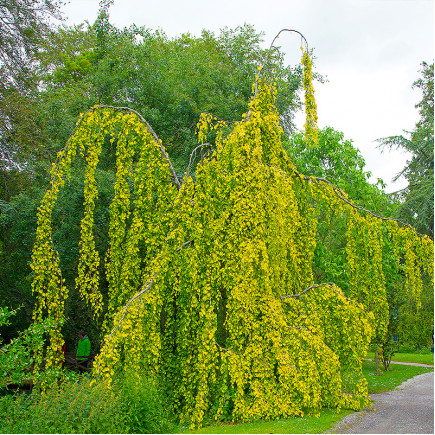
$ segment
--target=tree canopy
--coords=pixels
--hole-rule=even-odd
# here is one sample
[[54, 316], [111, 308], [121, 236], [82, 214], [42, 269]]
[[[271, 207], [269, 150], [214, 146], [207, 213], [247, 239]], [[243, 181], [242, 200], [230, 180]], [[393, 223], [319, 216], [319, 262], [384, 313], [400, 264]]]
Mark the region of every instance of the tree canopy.
[[36, 56], [44, 42], [50, 35], [52, 28], [50, 20], [54, 18], [61, 19], [60, 6], [64, 4], [62, 0], [9, 0], [0, 2], [0, 147], [0, 170], [13, 167], [17, 162], [16, 154], [20, 152], [19, 147], [20, 139], [15, 138], [24, 134], [25, 139], [20, 142], [30, 141], [34, 143], [39, 138], [32, 138], [30, 134], [23, 133], [32, 129], [36, 133], [36, 124], [32, 118], [33, 112], [30, 102], [31, 96], [37, 89], [38, 82], [35, 65]]

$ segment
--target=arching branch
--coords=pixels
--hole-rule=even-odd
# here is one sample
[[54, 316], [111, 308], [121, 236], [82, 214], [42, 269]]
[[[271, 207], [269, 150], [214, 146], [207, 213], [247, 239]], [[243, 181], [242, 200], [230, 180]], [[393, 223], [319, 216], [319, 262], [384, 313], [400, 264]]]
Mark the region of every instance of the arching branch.
[[[189, 163], [186, 170], [186, 177], [190, 176], [189, 175], [192, 163], [192, 160], [196, 154], [196, 152], [204, 147], [209, 147], [213, 146], [211, 144], [207, 142], [199, 145], [193, 149], [190, 156]], [[208, 152], [210, 152], [209, 150]], [[207, 156], [207, 153], [206, 154]], [[205, 156], [204, 157], [205, 159]]]
[[[135, 110], [127, 107], [119, 107], [107, 105], [99, 105], [91, 108], [83, 114], [75, 126], [72, 132], [67, 141], [65, 147], [60, 151], [64, 153], [69, 146], [73, 137], [80, 128], [86, 117], [86, 115], [97, 110], [101, 108], [105, 108], [115, 110], [113, 111], [127, 112], [131, 113], [137, 116], [139, 119], [146, 127], [150, 133], [159, 145], [161, 154], [164, 159], [168, 164], [169, 169], [174, 183], [180, 191], [181, 187], [181, 184], [177, 176], [169, 157], [164, 148], [162, 142], [155, 132], [151, 126], [141, 114]], [[52, 179], [52, 191], [53, 189], [53, 185], [59, 166], [61, 158], [57, 160], [56, 167], [56, 171]]]
[[[375, 218], [386, 221], [391, 221], [396, 222], [401, 225], [410, 228], [421, 238], [427, 237], [426, 236], [418, 232], [409, 224], [399, 219], [388, 217], [384, 217], [377, 214], [369, 210], [355, 204], [353, 202], [346, 198], [346, 195], [343, 191], [328, 180], [324, 178], [313, 176], [301, 174], [296, 168], [293, 168], [293, 172], [295, 176], [304, 181], [313, 182], [313, 181], [326, 184], [332, 187], [333, 191], [338, 198], [343, 201], [350, 206], [355, 209], [363, 212], [369, 214]], [[267, 166], [275, 168], [283, 174], [289, 177], [289, 174], [283, 169], [276, 166], [268, 163], [263, 163]]]
[[255, 86], [254, 97], [257, 95], [258, 89], [258, 80], [262, 77], [262, 73], [264, 68], [268, 61], [271, 53], [274, 48], [278, 48], [274, 46], [275, 42], [283, 32], [296, 33], [300, 35], [301, 36], [301, 40], [305, 43], [305, 48], [307, 52], [309, 49], [308, 43], [304, 35], [300, 32], [296, 30], [292, 29], [281, 29], [274, 38], [271, 43], [267, 53], [266, 57], [263, 62], [259, 69], [260, 69], [260, 71], [256, 78], [255, 82]]
[[345, 197], [345, 193], [339, 188], [334, 185], [328, 180], [320, 177], [306, 176], [299, 173], [295, 169], [295, 174], [301, 177], [305, 180], [312, 181], [313, 179], [318, 182], [327, 184], [331, 186], [336, 196], [343, 201], [355, 209], [371, 215], [372, 216], [378, 219], [386, 221], [393, 221], [398, 223], [404, 226], [404, 227], [408, 227], [412, 229], [419, 237], [424, 238], [425, 236], [416, 231], [411, 225], [404, 222], [402, 220], [389, 217], [385, 217], [378, 215], [371, 211], [355, 204], [349, 200]]
[[92, 109], [95, 110], [101, 108], [106, 108], [116, 110], [114, 111], [128, 112], [132, 113], [137, 116], [142, 123], [143, 123], [159, 145], [162, 156], [167, 162], [173, 179], [174, 184], [177, 186], [178, 190], [180, 190], [181, 186], [180, 182], [173, 167], [168, 155], [166, 152], [160, 139], [154, 131], [151, 126], [141, 114], [135, 110], [127, 107], [120, 107], [105, 105], [100, 105]]
[[[256, 98], [258, 91], [258, 84], [259, 80], [263, 77], [264, 68], [268, 61], [270, 57], [272, 51], [275, 47], [274, 44], [281, 34], [281, 33], [285, 32], [296, 33], [300, 35], [305, 44], [305, 48], [308, 53], [309, 47], [306, 39], [302, 33], [296, 30], [292, 29], [281, 29], [278, 33], [274, 38], [269, 48], [266, 56], [263, 62], [259, 68], [259, 72], [256, 77], [255, 82], [254, 94], [253, 97]], [[251, 114], [251, 110], [250, 108], [244, 120], [244, 122], [249, 121]]]

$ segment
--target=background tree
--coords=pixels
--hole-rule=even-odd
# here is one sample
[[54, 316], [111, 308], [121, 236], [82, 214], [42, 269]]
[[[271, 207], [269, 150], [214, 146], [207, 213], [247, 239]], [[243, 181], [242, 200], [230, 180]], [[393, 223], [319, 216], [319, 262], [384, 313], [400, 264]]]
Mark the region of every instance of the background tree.
[[[31, 106], [31, 97], [37, 90], [38, 81], [35, 72], [35, 57], [43, 42], [50, 34], [52, 29], [50, 19], [61, 19], [60, 9], [63, 4], [63, 0], [9, 0], [0, 2], [0, 73], [0, 169], [3, 171], [22, 163], [22, 154], [34, 145], [37, 140], [39, 129], [37, 123], [33, 118], [34, 113]], [[33, 130], [34, 135], [27, 134]], [[24, 134], [25, 138], [19, 139]]]
[[[410, 153], [411, 157], [402, 171], [396, 176], [395, 180], [402, 176], [409, 182], [408, 186], [394, 195], [398, 201], [393, 215], [415, 227], [420, 233], [429, 235], [433, 240], [434, 184], [434, 65], [422, 62], [421, 77], [412, 85], [422, 91], [422, 100], [415, 106], [419, 109], [420, 119], [412, 132], [408, 132], [404, 135], [387, 137], [379, 140], [383, 149], [401, 149]], [[402, 274], [391, 275], [389, 296], [390, 316], [389, 335], [383, 344], [384, 352], [388, 357], [398, 346], [391, 340], [392, 336], [397, 336], [400, 346], [405, 350], [414, 350], [431, 344], [434, 318], [433, 293], [433, 286], [428, 278], [424, 277], [421, 305], [415, 305], [412, 298], [407, 294]]]
[[[300, 172], [327, 179], [349, 196], [355, 204], [384, 217], [397, 216], [399, 210], [403, 205], [395, 195], [389, 195], [383, 190], [385, 185], [380, 178], [375, 185], [369, 182], [370, 173], [364, 170], [365, 166], [364, 158], [350, 140], [345, 140], [343, 135], [329, 126], [319, 131], [319, 146], [307, 148], [304, 143], [302, 134], [294, 134], [285, 145], [285, 149]], [[433, 327], [433, 305], [430, 300], [433, 290], [426, 276], [423, 281], [424, 285], [421, 300], [421, 308], [417, 307], [414, 300], [409, 296], [405, 283], [405, 275], [402, 269], [403, 261], [398, 267], [391, 253], [392, 244], [388, 232], [383, 232], [383, 266], [389, 310], [389, 323], [386, 335], [374, 336], [374, 344], [382, 346], [386, 358], [399, 348], [393, 338], [393, 335], [400, 340], [400, 344], [408, 349], [424, 346], [430, 339]], [[348, 284], [349, 278], [346, 267], [345, 233], [346, 225], [343, 216], [331, 210], [329, 206], [321, 203], [317, 205], [322, 208], [317, 229], [319, 238], [322, 242], [317, 245], [313, 261], [316, 278], [320, 281], [334, 281], [350, 296]]]
[[64, 1], [60, 0], [12, 0], [4, 1], [2, 0], [0, 4], [0, 32], [2, 36], [0, 44], [0, 58], [2, 78], [2, 84], [6, 81], [15, 85], [24, 84], [33, 59], [33, 56], [40, 46], [42, 42], [50, 32], [51, 28], [49, 20], [53, 17], [59, 19], [61, 18], [60, 9]]
[[395, 178], [404, 177], [408, 182], [408, 186], [396, 194], [401, 203], [395, 215], [414, 226], [418, 231], [433, 238], [434, 187], [434, 64], [422, 62], [421, 77], [412, 85], [422, 91], [422, 100], [415, 106], [419, 109], [420, 119], [412, 132], [408, 132], [404, 135], [387, 137], [379, 140], [382, 148], [395, 149], [403, 149], [411, 154], [411, 158], [407, 163], [405, 167]]
[[[60, 0], [1, 0], [0, 5], [0, 200], [0, 219], [1, 223], [0, 250], [0, 285], [1, 289], [0, 304], [17, 308], [22, 305], [23, 309], [17, 311], [13, 325], [3, 325], [2, 330], [5, 338], [15, 334], [17, 327], [22, 330], [27, 327], [31, 315], [33, 300], [29, 291], [29, 274], [28, 263], [36, 222], [32, 216], [44, 192], [38, 192], [38, 185], [41, 181], [40, 175], [28, 170], [41, 154], [42, 145], [46, 138], [38, 105], [34, 103], [39, 93], [38, 85], [39, 79], [37, 71], [37, 55], [43, 44], [50, 37], [52, 30], [51, 20], [61, 19], [61, 7], [64, 2]], [[42, 183], [46, 183], [47, 178], [43, 177]]]

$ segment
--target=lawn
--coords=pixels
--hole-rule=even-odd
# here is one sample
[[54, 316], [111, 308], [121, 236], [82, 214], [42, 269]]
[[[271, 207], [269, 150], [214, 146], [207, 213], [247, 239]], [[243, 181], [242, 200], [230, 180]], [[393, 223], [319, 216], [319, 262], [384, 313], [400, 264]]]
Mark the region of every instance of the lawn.
[[433, 368], [395, 364], [391, 364], [389, 372], [383, 371], [383, 365], [380, 363], [381, 373], [380, 377], [376, 375], [376, 365], [375, 361], [366, 361], [363, 362], [363, 372], [368, 382], [369, 394], [379, 393], [391, 390], [393, 389], [408, 379], [420, 374], [433, 371]]
[[[395, 353], [393, 356], [392, 361], [403, 362], [412, 362], [416, 363], [429, 364], [434, 365], [434, 353]], [[367, 358], [371, 359], [375, 359], [375, 352], [368, 352]]]
[[237, 434], [271, 434], [275, 433], [284, 434], [289, 434], [322, 433], [331, 428], [331, 426], [353, 411], [347, 410], [342, 410], [337, 413], [336, 410], [326, 409], [321, 409], [319, 418], [313, 416], [297, 417], [272, 421], [266, 421], [262, 420], [257, 422], [234, 424], [216, 424], [212, 426], [205, 427], [199, 430], [185, 433], [220, 434], [232, 433]]
[[[286, 434], [323, 433], [329, 430], [333, 425], [344, 417], [352, 412], [348, 410], [341, 410], [338, 414], [335, 410], [327, 409], [322, 409], [319, 418], [309, 416], [278, 420], [276, 421], [261, 421], [249, 423], [233, 424], [216, 424], [212, 426], [205, 427], [197, 431], [192, 432], [188, 432], [186, 428], [179, 432], [190, 433], [199, 433], [208, 434], [219, 433], [223, 434], [228, 433], [279, 433]], [[395, 389], [400, 384], [408, 379], [420, 374], [433, 371], [433, 368], [421, 367], [395, 364], [390, 366], [390, 371], [386, 372], [382, 371], [380, 376], [376, 376], [376, 365], [374, 361], [363, 361], [363, 372], [368, 382], [369, 394], [378, 393]], [[417, 362], [428, 361], [424, 358], [420, 358]], [[425, 357], [429, 355], [417, 355], [420, 357]], [[415, 355], [413, 354], [401, 354], [404, 355]]]

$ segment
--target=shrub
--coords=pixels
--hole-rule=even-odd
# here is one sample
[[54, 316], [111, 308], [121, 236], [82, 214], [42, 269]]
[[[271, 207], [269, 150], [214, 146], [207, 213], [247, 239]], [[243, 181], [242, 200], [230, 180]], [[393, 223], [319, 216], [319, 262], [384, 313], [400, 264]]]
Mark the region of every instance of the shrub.
[[156, 383], [135, 374], [127, 374], [115, 387], [118, 392], [120, 399], [122, 412], [125, 418], [126, 429], [128, 433], [169, 433], [176, 430], [176, 425], [170, 421], [169, 414], [165, 405], [164, 394], [159, 388]]
[[159, 433], [167, 433], [176, 427], [169, 420], [162, 400], [162, 396], [153, 384], [141, 378], [135, 377], [130, 377], [118, 380], [110, 390], [104, 383], [92, 383], [88, 375], [84, 375], [75, 380], [67, 380], [59, 386], [53, 386], [44, 393], [37, 392], [27, 395], [21, 393], [0, 398], [0, 433]]

